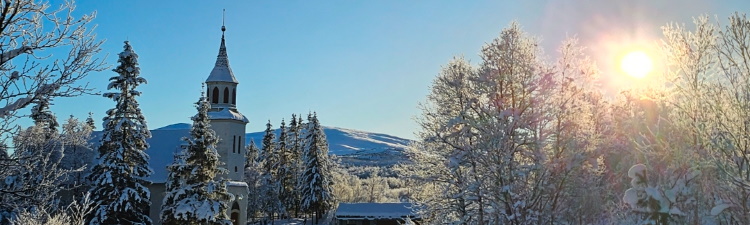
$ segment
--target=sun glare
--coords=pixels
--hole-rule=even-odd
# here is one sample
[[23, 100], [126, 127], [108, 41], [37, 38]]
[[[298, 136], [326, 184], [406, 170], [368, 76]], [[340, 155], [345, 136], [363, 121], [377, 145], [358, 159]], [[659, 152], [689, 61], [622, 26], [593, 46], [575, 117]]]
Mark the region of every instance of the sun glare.
[[633, 51], [626, 54], [622, 59], [620, 64], [620, 68], [627, 74], [631, 76], [639, 79], [644, 77], [651, 72], [653, 66], [651, 58], [643, 51]]

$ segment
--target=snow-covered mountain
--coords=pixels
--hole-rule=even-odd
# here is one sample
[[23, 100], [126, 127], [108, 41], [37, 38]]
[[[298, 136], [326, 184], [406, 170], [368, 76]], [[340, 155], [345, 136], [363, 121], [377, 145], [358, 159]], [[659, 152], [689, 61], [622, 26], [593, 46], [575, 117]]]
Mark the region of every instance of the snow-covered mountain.
[[[329, 154], [336, 155], [341, 161], [341, 163], [347, 166], [365, 166], [388, 167], [405, 161], [406, 157], [403, 151], [409, 144], [411, 140], [385, 134], [375, 133], [342, 128], [324, 126], [324, 131], [329, 144]], [[246, 133], [246, 140], [254, 140], [259, 149], [265, 132]], [[277, 137], [279, 129], [275, 130]]]
[[[397, 151], [401, 151], [407, 147], [411, 140], [385, 134], [367, 132], [350, 129], [333, 127], [323, 127], [329, 144], [329, 153], [334, 155], [341, 156], [356, 154], [370, 154], [393, 150]], [[170, 131], [189, 130], [190, 124], [184, 123], [178, 123], [154, 129], [160, 131]], [[246, 134], [246, 144], [250, 144], [250, 140], [254, 140], [259, 149], [260, 147], [264, 132], [260, 131]], [[279, 131], [277, 128], [274, 133], [278, 136]]]
[[[329, 144], [329, 153], [338, 156], [342, 159], [342, 163], [349, 164], [381, 166], [385, 166], [394, 164], [404, 160], [403, 150], [407, 147], [411, 140], [406, 139], [390, 135], [343, 128], [331, 127], [323, 127]], [[160, 136], [167, 138], [172, 139], [176, 136], [186, 135], [191, 124], [182, 123], [178, 123], [158, 128], [153, 131], [154, 137], [149, 141], [152, 145], [156, 144], [161, 146], [161, 143], [152, 143], [155, 142], [162, 142]], [[250, 144], [250, 140], [254, 140], [255, 143], [260, 149], [264, 131], [246, 133], [246, 144]], [[277, 136], [279, 131], [277, 128], [275, 132]]]

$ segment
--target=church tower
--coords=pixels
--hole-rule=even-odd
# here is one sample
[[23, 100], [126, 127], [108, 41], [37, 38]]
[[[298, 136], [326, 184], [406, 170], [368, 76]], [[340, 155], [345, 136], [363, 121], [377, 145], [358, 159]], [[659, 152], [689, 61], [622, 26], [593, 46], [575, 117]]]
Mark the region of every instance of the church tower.
[[222, 33], [220, 48], [215, 65], [209, 76], [205, 82], [207, 87], [207, 97], [211, 104], [211, 108], [208, 113], [210, 118], [211, 127], [216, 133], [220, 139], [216, 147], [220, 157], [229, 173], [222, 176], [233, 181], [242, 181], [244, 177], [245, 151], [244, 147], [246, 126], [248, 119], [237, 110], [236, 105], [237, 101], [236, 94], [238, 82], [235, 77], [229, 64], [225, 42], [224, 33], [227, 29], [222, 25], [221, 29]]

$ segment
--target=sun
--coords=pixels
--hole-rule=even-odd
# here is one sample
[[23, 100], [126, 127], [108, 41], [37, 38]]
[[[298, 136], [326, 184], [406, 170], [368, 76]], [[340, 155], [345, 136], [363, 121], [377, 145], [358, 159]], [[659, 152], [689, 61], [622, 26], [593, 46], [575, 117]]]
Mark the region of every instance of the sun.
[[631, 76], [635, 78], [643, 78], [651, 72], [653, 68], [653, 64], [651, 59], [645, 52], [641, 51], [631, 51], [625, 55], [622, 59], [620, 63], [620, 67], [622, 71]]

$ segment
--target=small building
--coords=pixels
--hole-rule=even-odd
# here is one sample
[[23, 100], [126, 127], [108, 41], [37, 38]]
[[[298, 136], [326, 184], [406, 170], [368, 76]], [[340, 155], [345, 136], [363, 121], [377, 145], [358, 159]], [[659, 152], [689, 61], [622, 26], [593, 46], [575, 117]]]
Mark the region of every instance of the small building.
[[340, 203], [334, 215], [334, 225], [398, 225], [403, 224], [406, 220], [408, 218], [418, 224], [421, 219], [417, 212], [418, 210], [410, 203]]

